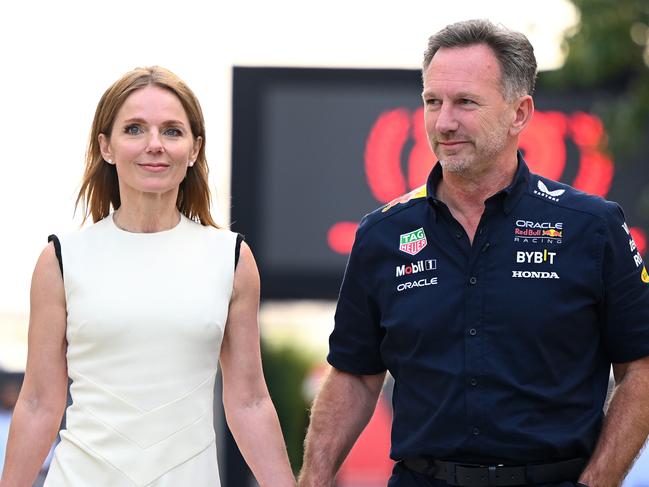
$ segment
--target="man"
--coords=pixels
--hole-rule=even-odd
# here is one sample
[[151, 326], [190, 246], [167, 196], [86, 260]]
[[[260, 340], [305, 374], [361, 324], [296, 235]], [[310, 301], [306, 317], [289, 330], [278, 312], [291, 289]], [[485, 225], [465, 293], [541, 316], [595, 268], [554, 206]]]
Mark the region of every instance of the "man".
[[[532, 118], [536, 64], [532, 47], [526, 37], [483, 20], [452, 24], [430, 38], [423, 65], [425, 125], [430, 145], [438, 159], [425, 186], [365, 217], [358, 230], [340, 294], [328, 359], [333, 368], [313, 406], [300, 487], [331, 486], [337, 470], [373, 412], [387, 369], [395, 379], [391, 458], [397, 461], [389, 486], [495, 486], [518, 485], [568, 486], [577, 481], [591, 487], [617, 487], [647, 437], [649, 421], [649, 277], [617, 205], [531, 173], [517, 150], [519, 135]], [[618, 384], [605, 419], [603, 411], [611, 362]]]

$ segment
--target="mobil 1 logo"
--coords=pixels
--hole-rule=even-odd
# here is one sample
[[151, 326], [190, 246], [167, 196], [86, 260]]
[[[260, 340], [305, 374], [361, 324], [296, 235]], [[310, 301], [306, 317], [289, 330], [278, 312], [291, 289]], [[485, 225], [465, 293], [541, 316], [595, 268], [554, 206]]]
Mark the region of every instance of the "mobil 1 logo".
[[437, 259], [426, 259], [406, 264], [395, 266], [395, 277], [413, 277], [415, 279], [398, 283], [396, 287], [397, 292], [400, 292], [422, 287], [433, 286], [438, 284], [438, 276], [430, 276], [430, 272], [437, 270]]

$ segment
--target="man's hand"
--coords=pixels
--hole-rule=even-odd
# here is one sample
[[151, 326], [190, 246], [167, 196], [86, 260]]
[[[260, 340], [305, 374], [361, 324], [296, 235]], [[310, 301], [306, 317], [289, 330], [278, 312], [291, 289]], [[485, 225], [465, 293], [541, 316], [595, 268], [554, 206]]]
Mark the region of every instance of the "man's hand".
[[649, 430], [649, 356], [635, 361], [623, 364], [614, 364], [613, 368], [616, 381], [616, 386], [596, 448], [589, 463], [580, 477], [578, 482], [589, 487], [619, 487], [646, 440]]
[[333, 487], [335, 475], [358, 437], [371, 418], [385, 378], [385, 373], [374, 375], [355, 375], [332, 369], [315, 401], [311, 411], [311, 419], [305, 442], [305, 450], [303, 467], [298, 483], [299, 487]]

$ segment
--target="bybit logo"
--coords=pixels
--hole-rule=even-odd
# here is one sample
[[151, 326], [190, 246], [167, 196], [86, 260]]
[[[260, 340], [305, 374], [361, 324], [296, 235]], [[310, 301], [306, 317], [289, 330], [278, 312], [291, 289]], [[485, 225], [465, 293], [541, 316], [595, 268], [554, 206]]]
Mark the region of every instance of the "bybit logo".
[[516, 251], [516, 263], [525, 263], [529, 264], [533, 263], [537, 264], [546, 263], [546, 262], [553, 266], [557, 252], [549, 252], [546, 248], [542, 251]]

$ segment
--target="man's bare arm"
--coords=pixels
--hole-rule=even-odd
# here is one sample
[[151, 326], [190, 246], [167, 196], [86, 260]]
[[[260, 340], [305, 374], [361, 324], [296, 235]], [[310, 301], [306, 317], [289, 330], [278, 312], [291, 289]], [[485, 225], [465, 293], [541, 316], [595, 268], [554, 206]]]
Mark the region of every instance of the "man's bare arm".
[[591, 487], [618, 487], [633, 463], [644, 443], [649, 432], [649, 357], [627, 363], [613, 365], [616, 385], [599, 440], [590, 461], [578, 481]]
[[374, 411], [385, 377], [385, 372], [375, 375], [355, 375], [343, 372], [333, 368], [329, 374], [312, 407], [310, 423], [305, 442], [304, 462], [298, 485], [302, 487], [332, 487], [335, 476], [342, 463], [360, 434], [369, 421]]

